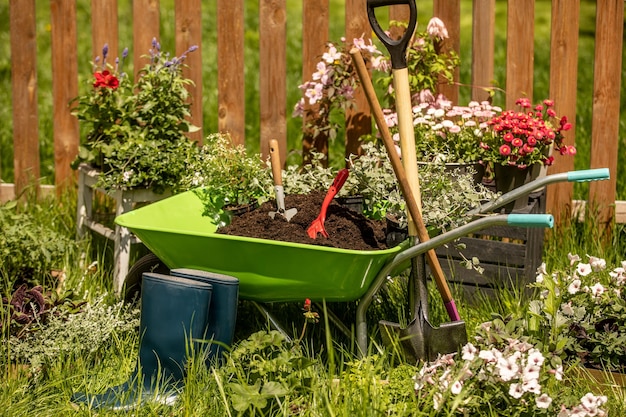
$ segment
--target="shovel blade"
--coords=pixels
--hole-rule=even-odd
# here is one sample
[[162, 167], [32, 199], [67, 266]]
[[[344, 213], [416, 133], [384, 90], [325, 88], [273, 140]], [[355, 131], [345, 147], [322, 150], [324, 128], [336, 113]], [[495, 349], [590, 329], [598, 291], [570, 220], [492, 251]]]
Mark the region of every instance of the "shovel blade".
[[275, 219], [276, 215], [278, 215], [284, 217], [288, 223], [297, 213], [297, 209], [296, 208], [292, 208], [287, 210], [283, 211], [274, 212], [274, 211], [268, 213], [271, 218]]
[[379, 324], [383, 341], [388, 347], [399, 343], [407, 359], [414, 362], [421, 360], [432, 362], [440, 355], [458, 352], [463, 345], [467, 344], [467, 334], [465, 322], [461, 321], [445, 323], [438, 327], [434, 327], [425, 319], [415, 318], [406, 328], [402, 328], [398, 323], [384, 321], [380, 321]]

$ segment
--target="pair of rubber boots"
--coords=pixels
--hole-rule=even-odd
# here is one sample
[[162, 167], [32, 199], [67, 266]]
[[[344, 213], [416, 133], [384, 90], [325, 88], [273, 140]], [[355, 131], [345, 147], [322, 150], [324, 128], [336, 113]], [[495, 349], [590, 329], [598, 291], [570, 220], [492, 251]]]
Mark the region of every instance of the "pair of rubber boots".
[[188, 269], [174, 269], [167, 275], [152, 273], [144, 273], [142, 279], [140, 330], [141, 337], [138, 363], [131, 377], [124, 384], [110, 388], [104, 393], [95, 395], [80, 393], [72, 395], [72, 403], [85, 404], [94, 409], [102, 408], [120, 410], [129, 410], [147, 402], [156, 402], [164, 404], [173, 404], [182, 390], [188, 353], [191, 348], [205, 353], [208, 366], [220, 360], [224, 349], [232, 343], [236, 320], [239, 280], [230, 276]]

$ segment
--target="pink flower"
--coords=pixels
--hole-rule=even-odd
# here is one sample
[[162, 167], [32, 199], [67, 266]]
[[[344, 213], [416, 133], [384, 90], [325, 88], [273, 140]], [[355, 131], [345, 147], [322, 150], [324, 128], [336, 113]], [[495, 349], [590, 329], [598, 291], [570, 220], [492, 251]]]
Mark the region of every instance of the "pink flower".
[[434, 16], [429, 22], [427, 26], [427, 31], [428, 35], [432, 38], [437, 38], [441, 40], [445, 39], [449, 37], [448, 32], [442, 20]]
[[501, 145], [499, 149], [500, 154], [504, 156], [507, 156], [511, 154], [511, 149], [508, 145], [504, 144], [505, 145]]
[[515, 138], [511, 140], [511, 145], [515, 147], [521, 147], [523, 145], [523, 141], [519, 138]]

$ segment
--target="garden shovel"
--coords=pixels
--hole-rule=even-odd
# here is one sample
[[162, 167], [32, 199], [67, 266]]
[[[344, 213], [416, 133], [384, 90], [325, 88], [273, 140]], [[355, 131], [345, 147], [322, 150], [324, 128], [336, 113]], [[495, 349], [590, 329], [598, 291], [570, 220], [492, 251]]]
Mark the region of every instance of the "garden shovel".
[[[367, 0], [367, 11], [369, 20], [373, 30], [388, 50], [391, 58], [393, 79], [396, 96], [396, 102], [402, 157], [402, 163], [407, 180], [408, 188], [412, 194], [414, 205], [407, 196], [407, 190], [403, 190], [408, 211], [409, 223], [409, 234], [415, 238], [416, 234], [420, 242], [429, 241], [429, 236], [421, 215], [421, 199], [417, 166], [411, 102], [406, 55], [406, 49], [415, 29], [417, 21], [417, 14], [415, 0]], [[375, 16], [375, 8], [390, 5], [408, 5], [410, 10], [409, 23], [402, 37], [398, 40], [391, 39], [380, 26]], [[454, 321], [459, 321], [460, 317], [446, 280], [434, 250], [429, 250], [426, 255], [427, 260], [449, 316]], [[393, 147], [387, 150], [391, 158], [392, 151]], [[395, 170], [400, 182], [399, 170]], [[376, 100], [370, 99], [370, 105]]]
[[277, 211], [273, 211], [268, 214], [273, 220], [277, 214], [284, 217], [288, 222], [297, 214], [297, 209], [293, 208], [286, 210], [284, 200], [284, 191], [282, 183], [282, 166], [280, 160], [279, 146], [277, 140], [273, 139], [269, 141], [270, 160], [274, 185], [274, 189], [276, 197]]
[[[412, 118], [412, 111], [406, 59], [406, 49], [415, 28], [417, 20], [415, 0], [367, 0], [369, 21], [375, 33], [390, 52], [391, 58], [403, 161], [398, 156], [360, 52], [353, 50], [351, 54], [390, 158], [395, 173], [406, 202], [409, 216], [409, 233], [413, 244], [417, 236], [422, 243], [430, 239], [421, 215], [421, 203]], [[461, 320], [434, 250], [429, 250], [426, 256], [439, 291], [443, 298], [448, 314], [454, 322], [441, 324], [437, 329], [428, 322], [428, 294], [426, 286], [426, 269], [423, 255], [413, 258], [409, 283], [409, 296], [413, 319], [406, 328], [401, 328], [399, 324], [384, 321], [380, 322], [382, 337], [389, 342], [393, 335], [398, 337], [405, 353], [411, 359], [435, 360], [436, 355], [454, 352], [467, 342], [466, 324]], [[409, 24], [401, 39], [393, 40], [387, 36], [378, 23], [374, 12], [375, 7], [404, 4], [409, 6], [410, 12]]]

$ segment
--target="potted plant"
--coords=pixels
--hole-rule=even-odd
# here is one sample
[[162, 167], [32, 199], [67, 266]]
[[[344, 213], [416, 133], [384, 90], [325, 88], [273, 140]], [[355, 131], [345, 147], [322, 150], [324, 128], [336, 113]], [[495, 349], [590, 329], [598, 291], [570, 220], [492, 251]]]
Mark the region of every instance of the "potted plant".
[[[535, 178], [539, 172], [534, 168], [552, 165], [554, 158], [550, 153], [552, 149], [563, 155], [576, 155], [576, 148], [572, 145], [564, 145], [564, 132], [570, 130], [572, 126], [566, 116], [558, 117], [553, 109], [554, 101], [547, 99], [540, 104], [533, 105], [528, 98], [520, 98], [515, 102], [519, 109], [515, 110], [506, 110], [494, 116], [487, 122], [489, 126], [488, 134], [484, 135], [481, 141], [482, 155], [484, 160], [493, 164], [497, 191], [507, 192]], [[510, 205], [507, 210], [515, 209], [526, 206], [527, 200], [525, 196]]]
[[[445, 165], [446, 169], [450, 171], [473, 171], [476, 184], [480, 183], [485, 172], [480, 145], [482, 139], [489, 129], [487, 122], [502, 110], [498, 107], [493, 106], [487, 101], [480, 103], [473, 101], [466, 106], [454, 106], [451, 102], [441, 95], [435, 98], [429, 90], [424, 90], [418, 95], [417, 103], [413, 108], [413, 121], [416, 140], [416, 150], [418, 163], [423, 166], [432, 163]], [[397, 114], [385, 109], [387, 123], [395, 141], [399, 142]]]
[[129, 50], [124, 50], [121, 57], [112, 65], [107, 62], [108, 46], [104, 46], [101, 58], [97, 57], [93, 65], [93, 78], [90, 82], [89, 91], [76, 99], [77, 104], [74, 114], [82, 122], [86, 134], [72, 167], [77, 168], [81, 162], [93, 165], [101, 170], [97, 185], [106, 190], [146, 187], [158, 192], [177, 187], [182, 175], [186, 170], [186, 161], [195, 151], [195, 145], [185, 134], [197, 130], [188, 120], [190, 113], [189, 95], [186, 86], [192, 82], [182, 76], [182, 68], [186, 56], [198, 47], [192, 47], [179, 57], [173, 57], [162, 51], [158, 42], [154, 39], [148, 56], [149, 62], [138, 74], [134, 83], [123, 69]]
[[[424, 223], [434, 231], [449, 230], [465, 223], [471, 219], [465, 214], [483, 201], [495, 198], [495, 194], [482, 185], [476, 185], [470, 172], [445, 172], [445, 166], [432, 164], [419, 171]], [[349, 159], [352, 180], [356, 182], [351, 186], [364, 196], [366, 210], [369, 216], [382, 219], [391, 218], [398, 222], [398, 228], [406, 228], [406, 207], [391, 164], [385, 149], [381, 145], [370, 142], [363, 145], [363, 155]]]

